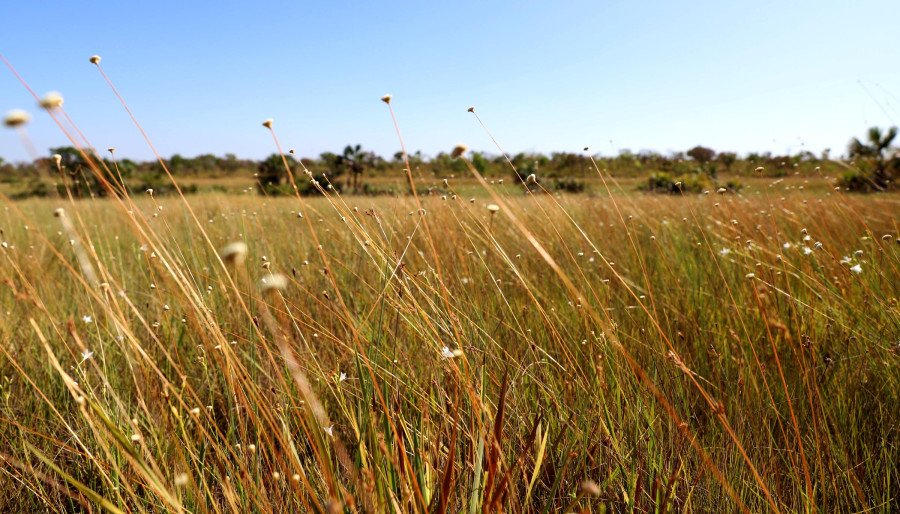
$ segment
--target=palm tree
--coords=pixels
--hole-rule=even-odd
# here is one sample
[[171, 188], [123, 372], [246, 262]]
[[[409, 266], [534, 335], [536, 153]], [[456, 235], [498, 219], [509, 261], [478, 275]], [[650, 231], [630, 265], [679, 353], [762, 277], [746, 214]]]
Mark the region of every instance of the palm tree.
[[353, 191], [356, 191], [359, 185], [359, 178], [365, 170], [366, 165], [367, 153], [363, 151], [360, 144], [354, 145], [347, 145], [339, 157], [339, 164], [349, 172], [348, 186], [351, 186]]
[[892, 127], [885, 133], [878, 127], [871, 127], [867, 134], [867, 144], [854, 137], [849, 144], [848, 151], [850, 158], [861, 159], [870, 163], [874, 168], [871, 175], [872, 184], [879, 190], [886, 190], [891, 185], [894, 172], [900, 167], [900, 157], [891, 151], [891, 146], [898, 133], [897, 127]]

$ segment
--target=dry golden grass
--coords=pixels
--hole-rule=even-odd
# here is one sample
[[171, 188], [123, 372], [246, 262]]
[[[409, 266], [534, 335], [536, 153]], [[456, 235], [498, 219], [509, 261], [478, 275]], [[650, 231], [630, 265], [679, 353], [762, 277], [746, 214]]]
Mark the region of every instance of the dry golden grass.
[[[0, 358], [2, 491], [4, 509], [70, 511], [96, 505], [122, 512], [452, 511], [743, 510], [891, 511], [898, 495], [898, 291], [897, 196], [859, 197], [779, 191], [777, 186], [737, 195], [685, 197], [524, 195], [507, 190], [493, 197], [450, 197], [398, 198], [327, 197], [305, 200], [206, 195], [187, 199], [47, 200], [7, 203], [2, 214]], [[247, 243], [246, 261], [218, 258], [218, 251], [235, 240]], [[285, 289], [270, 288], [273, 272], [287, 277]]]

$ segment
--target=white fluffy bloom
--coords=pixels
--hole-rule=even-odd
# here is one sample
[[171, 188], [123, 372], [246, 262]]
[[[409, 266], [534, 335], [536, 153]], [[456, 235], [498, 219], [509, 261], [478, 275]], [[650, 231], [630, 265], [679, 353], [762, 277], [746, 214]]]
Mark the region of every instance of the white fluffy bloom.
[[259, 285], [261, 292], [265, 292], [277, 290], [285, 290], [288, 284], [288, 280], [286, 276], [282, 274], [270, 274], [261, 278]]
[[245, 261], [248, 249], [247, 245], [243, 241], [238, 241], [227, 244], [220, 252], [220, 256], [224, 262], [235, 265], [241, 265]]
[[31, 117], [28, 113], [22, 110], [16, 109], [8, 112], [4, 118], [4, 122], [5, 126], [12, 128], [22, 126], [26, 124], [30, 121]]
[[64, 100], [61, 94], [55, 91], [47, 92], [39, 101], [41, 107], [48, 110], [62, 107]]

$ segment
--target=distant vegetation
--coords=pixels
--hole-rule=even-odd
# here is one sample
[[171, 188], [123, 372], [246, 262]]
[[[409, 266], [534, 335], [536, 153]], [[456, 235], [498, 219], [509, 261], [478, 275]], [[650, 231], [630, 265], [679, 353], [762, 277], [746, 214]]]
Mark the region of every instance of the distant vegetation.
[[[897, 134], [896, 126], [884, 131], [874, 126], [863, 141], [855, 138], [848, 144], [847, 159], [832, 159], [828, 150], [819, 155], [806, 151], [791, 155], [764, 153], [737, 154], [700, 146], [666, 155], [657, 152], [620, 150], [617, 156], [590, 155], [586, 153], [555, 152], [548, 155], [539, 153], [519, 153], [509, 157], [517, 172], [512, 172], [504, 155], [475, 152], [469, 154], [474, 167], [487, 178], [510, 180], [515, 183], [534, 173], [551, 190], [577, 192], [584, 189], [584, 181], [597, 177], [594, 165], [614, 177], [647, 178], [643, 190], [658, 193], [692, 193], [722, 187], [732, 192], [740, 188], [739, 177], [778, 177], [796, 174], [834, 179], [836, 185], [850, 191], [873, 192], [893, 189], [900, 162], [897, 149], [893, 144]], [[48, 196], [55, 187], [64, 192], [59, 176], [63, 176], [74, 196], [104, 195], [81, 152], [72, 147], [52, 148], [47, 157], [32, 163], [11, 163], [0, 160], [0, 181], [14, 189], [16, 197]], [[381, 188], [374, 183], [379, 179], [405, 176], [402, 153], [386, 158], [357, 145], [348, 145], [339, 153], [325, 152], [316, 157], [303, 157], [302, 162], [316, 180], [324, 181], [331, 189], [352, 194], [396, 194], [404, 191]], [[261, 161], [239, 158], [233, 154], [186, 157], [176, 154], [164, 162], [172, 174], [181, 179], [209, 179], [215, 189], [216, 179], [254, 177], [258, 192], [271, 196], [293, 193], [280, 155], [274, 154]], [[132, 192], [151, 188], [164, 195], [170, 188], [161, 164], [156, 161], [116, 160], [113, 154], [92, 152], [90, 158], [98, 161], [105, 172], [122, 178]], [[416, 151], [408, 157], [413, 174], [419, 177], [441, 179], [466, 175], [464, 166], [444, 151], [430, 157]], [[288, 158], [301, 194], [316, 192], [292, 153]], [[52, 154], [61, 156], [58, 170]], [[195, 186], [185, 186], [187, 193]], [[729, 178], [720, 182], [721, 175]]]

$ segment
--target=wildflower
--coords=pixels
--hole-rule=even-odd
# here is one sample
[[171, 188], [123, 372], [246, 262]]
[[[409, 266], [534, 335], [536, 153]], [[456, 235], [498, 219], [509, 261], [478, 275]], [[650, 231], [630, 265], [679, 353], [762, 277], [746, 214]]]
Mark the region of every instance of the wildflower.
[[390, 94], [386, 94], [381, 97], [381, 101], [382, 101], [387, 104], [391, 104], [390, 103], [392, 99], [392, 95]]
[[263, 126], [270, 129], [272, 128], [274, 121], [272, 118], [268, 118], [262, 123], [262, 127]]
[[862, 268], [860, 264], [858, 263], [856, 264], [850, 268], [851, 271], [857, 274], [859, 274], [862, 272]]
[[91, 316], [90, 315], [86, 315], [82, 317], [83, 322], [87, 324], [93, 323], [93, 320]]
[[301, 478], [301, 476], [300, 475], [295, 473], [295, 474], [292, 475], [292, 480], [296, 482], [299, 482]]
[[753, 273], [747, 273], [745, 276], [745, 278], [751, 278], [749, 279], [755, 278], [755, 274]]
[[594, 481], [590, 480], [586, 480], [581, 483], [581, 489], [585, 494], [593, 496], [599, 496], [601, 492], [600, 488]]
[[324, 427], [324, 431], [326, 432], [328, 436], [333, 437], [333, 432], [334, 426], [333, 424], [327, 427]]
[[280, 480], [281, 476], [279, 472], [278, 471], [274, 471], [272, 474], [272, 476], [273, 480], [277, 481]]
[[458, 349], [452, 350], [448, 347], [444, 346], [441, 351], [442, 358], [447, 359], [452, 359], [457, 357], [461, 357], [463, 354], [462, 350]]
[[115, 147], [109, 147], [107, 149], [110, 154], [114, 154], [116, 149]]
[[346, 373], [342, 372], [339, 375], [338, 381], [341, 382], [343, 382], [347, 380], [347, 376]]
[[788, 242], [787, 242], [782, 245], [784, 249], [790, 249], [792, 245]]
[[64, 100], [61, 94], [54, 91], [52, 91], [47, 93], [41, 98], [39, 103], [42, 108], [49, 110], [62, 107]]
[[724, 257], [725, 256], [729, 255], [731, 252], [732, 251], [728, 248], [722, 248], [719, 252], [720, 255]]
[[451, 158], [458, 158], [464, 154], [468, 151], [468, 147], [463, 144], [457, 144], [453, 149], [451, 153]]
[[727, 190], [727, 189], [723, 187], [721, 187], [717, 189], [717, 193], [722, 194], [728, 191]]
[[17, 110], [12, 110], [7, 113], [4, 119], [4, 123], [6, 127], [14, 128], [22, 126], [26, 124], [30, 121], [31, 117], [28, 113], [22, 110], [15, 109]]
[[135, 433], [136, 434], [132, 434], [131, 439], [133, 442], [137, 442], [140, 441], [141, 437], [140, 435]]
[[238, 241], [227, 244], [220, 252], [220, 256], [225, 263], [237, 266], [243, 264], [246, 258], [248, 247], [243, 241]]
[[536, 183], [536, 175], [533, 173], [532, 173], [526, 178], [526, 182]]
[[492, 214], [497, 212], [501, 209], [498, 205], [494, 204], [488, 204], [486, 207], [488, 211], [490, 211]]
[[280, 274], [269, 274], [261, 279], [259, 285], [261, 292], [265, 293], [270, 291], [286, 289], [288, 282], [287, 276]]
[[89, 61], [93, 64], [99, 64], [101, 61], [101, 57], [98, 55], [92, 55], [89, 59]]
[[471, 106], [467, 108], [467, 112], [472, 113], [476, 112], [475, 111], [475, 107], [473, 106]]
[[52, 157], [58, 169], [59, 167], [60, 169], [62, 158], [63, 157], [59, 154], [53, 154], [53, 156]]
[[811, 249], [808, 247], [804, 246], [802, 251], [804, 255], [808, 255], [813, 253], [812, 249]]

